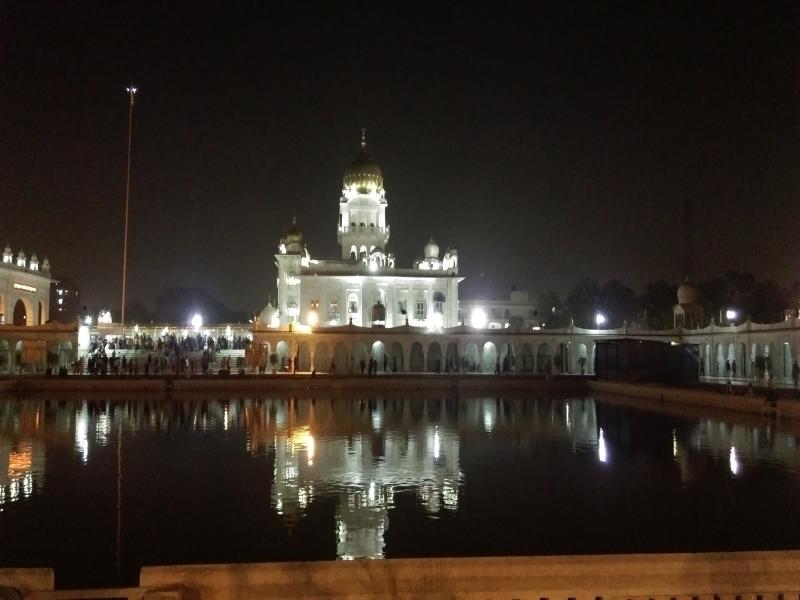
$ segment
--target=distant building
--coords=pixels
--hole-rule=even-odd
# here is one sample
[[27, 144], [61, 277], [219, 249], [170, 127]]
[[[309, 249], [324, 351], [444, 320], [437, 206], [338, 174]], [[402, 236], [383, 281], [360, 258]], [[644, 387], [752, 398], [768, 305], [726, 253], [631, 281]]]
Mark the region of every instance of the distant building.
[[[512, 287], [509, 298], [505, 299], [477, 300], [478, 299], [460, 300], [460, 311], [462, 320], [466, 325], [480, 328], [501, 329], [508, 327], [530, 330], [541, 325], [537, 302], [530, 299], [529, 291], [517, 290]], [[479, 322], [485, 319], [485, 324]]]
[[78, 317], [80, 312], [79, 297], [79, 289], [75, 283], [71, 278], [63, 278], [52, 283], [50, 293], [50, 319], [58, 321], [62, 323], [67, 323], [75, 321]]
[[678, 287], [677, 294], [677, 304], [673, 306], [674, 328], [698, 329], [705, 325], [705, 317], [701, 301], [701, 295], [698, 289], [692, 285], [687, 276], [683, 284]]
[[6, 245], [0, 265], [0, 324], [12, 325], [38, 325], [45, 324], [49, 318], [50, 288], [53, 281], [50, 276], [50, 261], [45, 257], [41, 263], [34, 252], [29, 259], [23, 250], [14, 255], [10, 247]]

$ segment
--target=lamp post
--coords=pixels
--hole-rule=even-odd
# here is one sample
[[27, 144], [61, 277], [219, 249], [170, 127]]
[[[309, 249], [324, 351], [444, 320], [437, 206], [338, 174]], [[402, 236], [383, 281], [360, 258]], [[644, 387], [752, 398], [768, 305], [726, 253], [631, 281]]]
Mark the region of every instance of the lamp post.
[[131, 159], [132, 131], [132, 122], [134, 103], [134, 98], [137, 88], [131, 86], [125, 89], [129, 96], [129, 120], [127, 162], [126, 192], [125, 203], [123, 262], [122, 293], [121, 304], [121, 322], [122, 336], [124, 339], [125, 329], [126, 282], [127, 274], [127, 257], [128, 235], [128, 224], [130, 185]]

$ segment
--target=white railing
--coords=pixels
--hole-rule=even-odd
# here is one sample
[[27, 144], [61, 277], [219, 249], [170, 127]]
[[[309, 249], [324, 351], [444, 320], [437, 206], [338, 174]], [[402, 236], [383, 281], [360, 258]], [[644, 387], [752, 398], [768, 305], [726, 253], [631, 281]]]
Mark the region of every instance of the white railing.
[[338, 227], [339, 233], [389, 233], [391, 227], [387, 226], [383, 227], [377, 226], [362, 225], [350, 226], [345, 226], [343, 225]]

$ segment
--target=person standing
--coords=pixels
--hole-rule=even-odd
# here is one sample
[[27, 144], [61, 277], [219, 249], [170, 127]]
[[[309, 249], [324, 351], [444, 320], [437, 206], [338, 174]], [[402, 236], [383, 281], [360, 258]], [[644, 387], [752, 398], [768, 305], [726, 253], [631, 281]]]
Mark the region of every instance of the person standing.
[[733, 380], [734, 379], [736, 378], [737, 369], [736, 360], [734, 359], [731, 364], [731, 368]]

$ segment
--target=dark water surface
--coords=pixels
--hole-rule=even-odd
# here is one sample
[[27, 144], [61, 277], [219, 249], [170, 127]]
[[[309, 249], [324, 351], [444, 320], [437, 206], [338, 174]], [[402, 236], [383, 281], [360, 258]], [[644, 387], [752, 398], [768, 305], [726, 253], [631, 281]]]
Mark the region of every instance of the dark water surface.
[[440, 556], [691, 551], [800, 548], [800, 454], [798, 433], [759, 419], [740, 421], [657, 412], [589, 398], [533, 395], [525, 397], [451, 398], [400, 397], [346, 398], [232, 397], [147, 400], [143, 399], [58, 398], [0, 401], [0, 566], [53, 566], [59, 587], [137, 583], [141, 565], [188, 563]]

